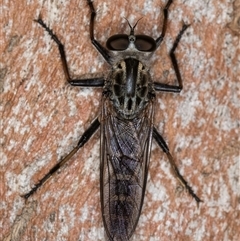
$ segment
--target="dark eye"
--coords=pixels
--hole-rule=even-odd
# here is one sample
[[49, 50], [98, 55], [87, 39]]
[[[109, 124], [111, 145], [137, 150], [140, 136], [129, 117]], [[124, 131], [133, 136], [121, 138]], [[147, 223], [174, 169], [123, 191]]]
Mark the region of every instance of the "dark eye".
[[[129, 36], [125, 34], [118, 34], [110, 37], [107, 41], [106, 45], [109, 50], [122, 51], [127, 49], [129, 45]], [[154, 39], [149, 36], [145, 35], [136, 35], [134, 41], [135, 39], [134, 43], [137, 50], [145, 52], [151, 52], [155, 50], [156, 48], [156, 43]]]
[[135, 45], [136, 47], [139, 51], [150, 52], [155, 50], [156, 48], [156, 43], [154, 39], [149, 36], [145, 35], [136, 35]]
[[124, 50], [128, 48], [129, 42], [128, 35], [124, 34], [116, 34], [118, 35], [114, 35], [110, 37], [107, 41], [106, 45], [109, 50], [114, 50], [119, 51]]

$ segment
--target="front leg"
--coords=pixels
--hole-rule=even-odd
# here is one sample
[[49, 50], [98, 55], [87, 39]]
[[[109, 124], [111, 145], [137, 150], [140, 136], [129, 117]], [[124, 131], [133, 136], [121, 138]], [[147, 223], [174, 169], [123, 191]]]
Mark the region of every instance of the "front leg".
[[168, 0], [167, 4], [166, 5], [163, 10], [164, 16], [164, 18], [162, 28], [161, 35], [155, 40], [156, 42], [157, 49], [159, 47], [164, 38], [166, 32], [168, 19], [168, 12], [169, 8], [173, 1], [172, 0]]
[[93, 3], [91, 0], [87, 0], [87, 3], [90, 9], [91, 13], [90, 22], [90, 26], [89, 30], [90, 34], [90, 38], [92, 43], [98, 51], [110, 65], [111, 63], [110, 58], [111, 60], [111, 58], [109, 54], [107, 49], [106, 49], [95, 39], [94, 34], [94, 22], [96, 14], [96, 12], [94, 8]]

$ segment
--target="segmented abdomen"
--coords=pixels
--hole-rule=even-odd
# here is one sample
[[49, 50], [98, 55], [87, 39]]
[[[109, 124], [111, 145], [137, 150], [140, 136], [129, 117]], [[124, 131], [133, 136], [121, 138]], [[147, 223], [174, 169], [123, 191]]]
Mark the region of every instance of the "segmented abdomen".
[[103, 114], [101, 134], [101, 200], [103, 220], [108, 239], [111, 241], [128, 241], [134, 231], [138, 221], [142, 207], [146, 183], [148, 166], [152, 135], [152, 105], [148, 108], [138, 117], [131, 120], [127, 120], [120, 118], [115, 115], [113, 110], [108, 111], [109, 104], [103, 107]]

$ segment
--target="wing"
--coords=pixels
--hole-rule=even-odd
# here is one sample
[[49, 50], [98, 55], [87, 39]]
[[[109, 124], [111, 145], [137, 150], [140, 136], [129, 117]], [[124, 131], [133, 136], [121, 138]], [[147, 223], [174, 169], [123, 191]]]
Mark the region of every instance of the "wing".
[[146, 184], [152, 137], [152, 132], [153, 126], [152, 122], [153, 114], [153, 106], [151, 101], [139, 117], [130, 120], [126, 120], [119, 117], [113, 109], [109, 100], [105, 99], [103, 103], [101, 126], [101, 164], [100, 168], [101, 188], [101, 203], [103, 220], [107, 236], [112, 241], [116, 240], [127, 241], [132, 236], [138, 221], [140, 215], [143, 202]]

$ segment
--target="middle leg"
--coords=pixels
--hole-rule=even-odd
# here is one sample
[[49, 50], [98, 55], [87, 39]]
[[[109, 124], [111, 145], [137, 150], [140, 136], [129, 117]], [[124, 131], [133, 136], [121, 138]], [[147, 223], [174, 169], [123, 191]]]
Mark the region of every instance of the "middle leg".
[[156, 91], [161, 91], [178, 93], [182, 91], [183, 85], [182, 80], [178, 65], [177, 60], [175, 55], [175, 51], [179, 43], [182, 36], [186, 30], [189, 26], [190, 25], [184, 24], [182, 28], [174, 42], [172, 49], [170, 51], [170, 56], [173, 67], [177, 78], [178, 85], [172, 85], [161, 83], [154, 82], [154, 87]]
[[54, 41], [58, 46], [59, 51], [61, 58], [62, 64], [66, 79], [67, 79], [68, 83], [74, 86], [91, 87], [102, 87], [104, 84], [104, 78], [102, 77], [98, 78], [84, 79], [73, 79], [70, 77], [69, 70], [67, 62], [66, 57], [64, 46], [58, 38], [53, 32], [43, 21], [40, 17], [36, 20], [33, 20], [36, 22], [40, 24], [49, 34]]

